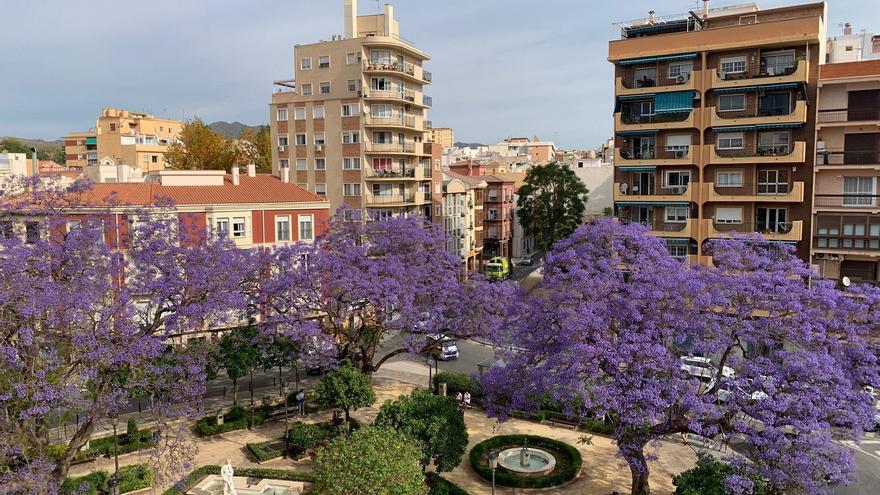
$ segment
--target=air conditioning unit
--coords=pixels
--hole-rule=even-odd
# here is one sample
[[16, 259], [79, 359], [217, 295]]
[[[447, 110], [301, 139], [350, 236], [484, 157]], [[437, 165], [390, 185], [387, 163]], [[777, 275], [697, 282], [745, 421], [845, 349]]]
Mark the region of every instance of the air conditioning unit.
[[357, 91], [357, 96], [360, 97], [364, 96], [363, 95], [363, 92], [360, 90]]
[[278, 146], [278, 151], [281, 152], [285, 152], [287, 148], [287, 146]]
[[825, 259], [826, 257], [825, 253], [816, 253], [815, 256], [816, 259]]
[[689, 81], [690, 78], [690, 74], [680, 74], [676, 76], [675, 80], [676, 84], [684, 84]]
[[674, 155], [676, 159], [682, 159], [686, 158], [688, 151], [688, 150], [681, 149], [677, 149], [675, 150], [674, 151]]

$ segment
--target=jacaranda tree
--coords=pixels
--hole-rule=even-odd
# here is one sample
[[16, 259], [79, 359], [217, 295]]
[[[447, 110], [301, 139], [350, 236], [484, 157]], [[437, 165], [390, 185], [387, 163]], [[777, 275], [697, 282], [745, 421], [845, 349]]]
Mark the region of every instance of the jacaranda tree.
[[[97, 206], [91, 212], [70, 216], [66, 206], [91, 204], [93, 192], [83, 183], [64, 188], [31, 183], [17, 185], [0, 200], [2, 234], [0, 241], [0, 408], [0, 485], [14, 493], [55, 493], [72, 460], [98, 426], [126, 409], [134, 397], [147, 403], [150, 414], [164, 424], [167, 419], [192, 415], [204, 388], [204, 356], [168, 345], [194, 333], [223, 326], [241, 318], [248, 305], [241, 289], [245, 277], [252, 275], [249, 252], [236, 249], [229, 242], [211, 238], [189, 228], [191, 223], [165, 206], [122, 215]], [[187, 460], [174, 455], [188, 450], [170, 443], [181, 437], [169, 429], [154, 450], [183, 470]], [[73, 422], [73, 435], [59, 444], [58, 416]]]
[[[668, 255], [662, 240], [648, 236], [643, 227], [603, 220], [578, 229], [571, 237], [558, 243], [545, 261], [543, 282], [511, 314], [507, 333], [499, 336], [512, 349], [504, 359], [506, 366], [485, 373], [483, 387], [490, 413], [504, 418], [513, 410], [535, 410], [536, 399], [546, 394], [559, 401], [572, 416], [601, 416], [611, 423], [620, 454], [632, 470], [632, 495], [650, 494], [648, 462], [658, 441], [670, 435], [695, 435], [730, 444], [736, 439], [737, 453], [726, 459], [734, 468], [724, 482], [729, 493], [744, 494], [754, 491], [754, 479], [766, 480], [768, 493], [829, 494], [834, 486], [853, 478], [855, 468], [852, 452], [831, 439], [856, 440], [872, 418], [871, 400], [862, 387], [879, 384], [876, 341], [880, 295], [872, 286], [839, 291], [831, 281], [818, 280], [787, 246], [769, 244], [758, 238], [713, 241], [709, 248], [716, 266], [691, 268]], [[698, 374], [683, 372], [680, 356], [707, 356], [714, 362], [701, 383]]]

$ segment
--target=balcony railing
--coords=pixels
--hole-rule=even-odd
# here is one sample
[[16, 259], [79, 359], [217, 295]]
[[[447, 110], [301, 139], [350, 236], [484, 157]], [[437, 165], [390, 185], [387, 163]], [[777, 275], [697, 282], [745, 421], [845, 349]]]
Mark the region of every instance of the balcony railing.
[[791, 75], [795, 73], [798, 67], [797, 63], [790, 65], [783, 65], [767, 66], [762, 64], [761, 66], [751, 66], [742, 72], [732, 72], [724, 73], [718, 70], [718, 76], [720, 80], [725, 81], [771, 77], [782, 77]]
[[391, 167], [393, 168], [376, 169], [372, 167], [366, 167], [366, 176], [373, 178], [415, 178], [415, 169], [409, 168]]
[[770, 223], [760, 222], [726, 223], [720, 223], [714, 222], [713, 226], [716, 231], [720, 233], [729, 233], [734, 232], [743, 234], [755, 232], [766, 235], [779, 234], [787, 234], [791, 233], [794, 227], [794, 222], [778, 222], [774, 224]]
[[364, 119], [366, 125], [376, 125], [403, 126], [413, 128], [417, 128], [417, 124], [416, 117], [410, 115], [386, 117], [378, 117], [371, 115], [367, 115]]
[[688, 148], [682, 148], [673, 150], [652, 148], [620, 148], [621, 157], [626, 160], [658, 160], [681, 159], [685, 158], [688, 152]]
[[368, 99], [393, 99], [402, 100], [413, 103], [416, 103], [416, 92], [413, 90], [404, 89], [396, 88], [398, 89], [378, 90], [367, 89], [364, 93], [364, 97]]
[[367, 143], [365, 147], [365, 151], [371, 153], [415, 153], [415, 143], [409, 143], [396, 144], [388, 143]]
[[431, 96], [423, 95], [423, 100], [422, 102], [424, 106], [431, 107], [433, 106], [433, 99]]
[[628, 74], [621, 78], [621, 82], [624, 88], [629, 89], [646, 88], [681, 85], [686, 85], [692, 79], [690, 74], [670, 78], [663, 74], [658, 77], [641, 77], [637, 78], [634, 74]]
[[790, 193], [792, 189], [791, 184], [787, 183], [744, 183], [733, 185], [723, 185], [714, 183], [713, 188], [715, 192], [722, 195], [743, 196], [768, 195], [786, 195]]
[[747, 105], [745, 108], [732, 110], [722, 110], [716, 109], [716, 114], [719, 119], [734, 119], [764, 117], [781, 116], [792, 115], [795, 106], [777, 106], [755, 105]]
[[635, 125], [661, 123], [683, 122], [689, 119], [690, 112], [675, 113], [642, 115], [624, 112], [622, 115], [622, 122], [627, 125]]
[[873, 165], [880, 164], [880, 150], [876, 151], [853, 150], [837, 149], [826, 149], [817, 151], [817, 156], [816, 165]]
[[404, 194], [378, 195], [368, 194], [366, 197], [366, 203], [369, 205], [386, 205], [402, 203], [413, 203], [415, 200], [415, 195], [412, 193], [408, 193]]
[[837, 195], [827, 194], [815, 194], [814, 206], [817, 208], [828, 208], [863, 209], [876, 209], [880, 208], [880, 195], [868, 194], [841, 194]]
[[817, 118], [819, 124], [828, 123], [842, 123], [850, 121], [876, 121], [880, 120], [880, 107], [868, 107], [866, 108], [840, 109], [819, 110]]
[[389, 61], [370, 60], [364, 62], [364, 71], [394, 71], [409, 75], [416, 78], [416, 65], [407, 62]]
[[786, 156], [791, 154], [793, 149], [791, 145], [759, 145], [754, 150], [746, 149], [725, 149], [715, 148], [716, 153], [719, 157], [728, 158], [770, 157]]

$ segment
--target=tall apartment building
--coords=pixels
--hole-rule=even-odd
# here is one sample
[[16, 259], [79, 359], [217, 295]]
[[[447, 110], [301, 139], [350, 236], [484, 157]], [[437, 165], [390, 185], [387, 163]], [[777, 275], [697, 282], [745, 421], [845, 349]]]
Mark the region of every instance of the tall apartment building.
[[436, 207], [442, 207], [442, 173], [440, 169], [441, 148], [432, 142], [426, 114], [433, 102], [424, 93], [424, 86], [431, 83], [432, 75], [422, 66], [430, 57], [401, 36], [391, 5], [385, 5], [384, 12], [376, 15], [357, 16], [357, 0], [344, 0], [345, 35], [332, 35], [329, 41], [294, 46], [295, 80], [277, 81], [270, 107], [273, 173], [289, 166], [292, 179], [299, 185], [327, 198], [334, 210], [343, 205], [353, 209], [364, 209], [374, 217], [418, 214], [440, 222], [442, 215], [432, 215]]
[[444, 229], [446, 236], [447, 250], [459, 256], [464, 266], [467, 271], [479, 271], [483, 257], [484, 209], [484, 200], [487, 183], [482, 177], [461, 175], [450, 172], [444, 172], [443, 199], [444, 204], [443, 219]]
[[733, 233], [761, 232], [770, 242], [796, 243], [798, 255], [808, 261], [815, 136], [815, 110], [819, 65], [825, 59], [826, 7], [823, 2], [764, 10], [753, 4], [711, 10], [706, 0], [702, 13], [662, 18], [651, 12], [646, 19], [620, 24], [622, 37], [609, 43], [609, 59], [615, 66], [614, 207], [618, 219], [646, 224], [655, 235], [665, 238], [671, 254], [705, 263], [704, 244], [708, 239], [728, 237]]
[[454, 135], [454, 130], [451, 128], [432, 128], [433, 141], [439, 145], [443, 148], [450, 148], [454, 147], [455, 140]]
[[500, 256], [510, 258], [513, 252], [514, 238], [514, 231], [513, 227], [515, 203], [514, 204], [515, 179], [494, 175], [488, 165], [473, 161], [454, 163], [449, 166], [449, 171], [453, 173], [483, 179], [487, 185], [483, 200], [484, 220], [483, 239], [483, 260], [488, 260], [493, 257]]
[[168, 119], [159, 119], [150, 114], [109, 108], [105, 108], [97, 120], [95, 129], [87, 132], [73, 132], [64, 137], [64, 149], [67, 167], [80, 168], [90, 165], [96, 165], [105, 158], [109, 158], [116, 163], [139, 166], [143, 171], [163, 170], [166, 166], [165, 153], [169, 146], [178, 140], [183, 125], [180, 121]]
[[879, 282], [880, 278], [880, 193], [877, 186], [880, 181], [880, 60], [825, 65], [821, 66], [819, 79], [815, 192], [813, 204], [814, 224], [812, 247], [812, 261], [822, 277], [831, 278], [849, 277], [853, 281]]

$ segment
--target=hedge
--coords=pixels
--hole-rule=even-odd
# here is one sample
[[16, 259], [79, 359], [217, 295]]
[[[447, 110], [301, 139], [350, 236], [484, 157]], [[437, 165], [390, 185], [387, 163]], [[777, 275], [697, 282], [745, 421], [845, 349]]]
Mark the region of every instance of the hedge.
[[152, 472], [150, 468], [143, 464], [124, 466], [119, 469], [120, 481], [120, 493], [127, 493], [151, 486], [152, 482]]
[[[239, 467], [234, 469], [235, 475], [249, 477], [264, 479], [264, 478], [291, 481], [299, 481], [303, 482], [314, 483], [315, 479], [314, 473], [309, 472], [274, 469]], [[220, 466], [214, 465], [207, 465], [196, 469], [190, 473], [174, 486], [163, 492], [163, 495], [183, 495], [208, 475], [212, 474], [216, 475], [220, 475]]]
[[[221, 425], [217, 425], [216, 416], [207, 416], [201, 419], [196, 422], [196, 430], [200, 436], [209, 436], [240, 429], [246, 429], [250, 423], [250, 415], [249, 411], [240, 406], [235, 406], [229, 410], [224, 416], [224, 423]], [[268, 411], [263, 408], [257, 408], [254, 412], [254, 426], [258, 426], [263, 423], [268, 415]]]
[[429, 489], [428, 495], [469, 495], [468, 492], [451, 482], [443, 478], [436, 473], [432, 472], [426, 474], [426, 479]]
[[[61, 493], [67, 495], [95, 495], [99, 493], [109, 493], [108, 485], [111, 475], [105, 471], [97, 471], [82, 477], [65, 479], [61, 486]], [[152, 472], [148, 466], [143, 464], [137, 464], [119, 468], [120, 488], [120, 493], [127, 493], [151, 486], [152, 482]], [[85, 492], [78, 490], [86, 482]]]
[[[143, 430], [138, 430], [138, 434], [134, 441], [129, 441], [129, 434], [122, 434], [118, 435], [119, 447], [119, 454], [125, 454], [152, 447], [153, 446], [152, 439], [153, 431], [145, 429]], [[112, 457], [114, 454], [114, 436], [110, 436], [90, 441], [90, 446], [89, 451]]]
[[[108, 473], [104, 471], [96, 471], [85, 476], [65, 479], [60, 488], [60, 493], [66, 495], [70, 494], [85, 495], [93, 495], [97, 494], [99, 488], [106, 487], [106, 483], [109, 477]], [[84, 490], [80, 491], [80, 487], [85, 484]]]
[[276, 440], [258, 443], [247, 443], [247, 447], [250, 452], [259, 462], [263, 462], [280, 457], [283, 453], [282, 451], [271, 448], [270, 446], [276, 442]]
[[296, 422], [291, 424], [288, 433], [289, 448], [292, 454], [297, 455], [303, 454], [308, 450], [314, 448], [323, 441], [335, 436], [331, 430], [329, 425], [324, 425]]
[[488, 466], [486, 459], [489, 449], [503, 449], [523, 446], [524, 439], [528, 439], [528, 446], [550, 451], [556, 459], [556, 467], [550, 474], [542, 476], [526, 477], [514, 474], [502, 469], [496, 469], [495, 475], [496, 483], [503, 486], [523, 488], [545, 488], [559, 485], [572, 479], [580, 472], [582, 465], [582, 460], [580, 452], [572, 446], [549, 438], [530, 435], [503, 435], [490, 438], [474, 446], [469, 455], [470, 462], [475, 472], [486, 480], [490, 480], [492, 476], [491, 470]]
[[439, 383], [447, 383], [447, 395], [454, 397], [459, 393], [470, 392], [472, 396], [472, 401], [482, 395], [481, 389], [478, 383], [472, 379], [467, 374], [447, 371], [443, 371], [436, 374], [433, 378], [433, 382], [435, 390], [439, 390]]

